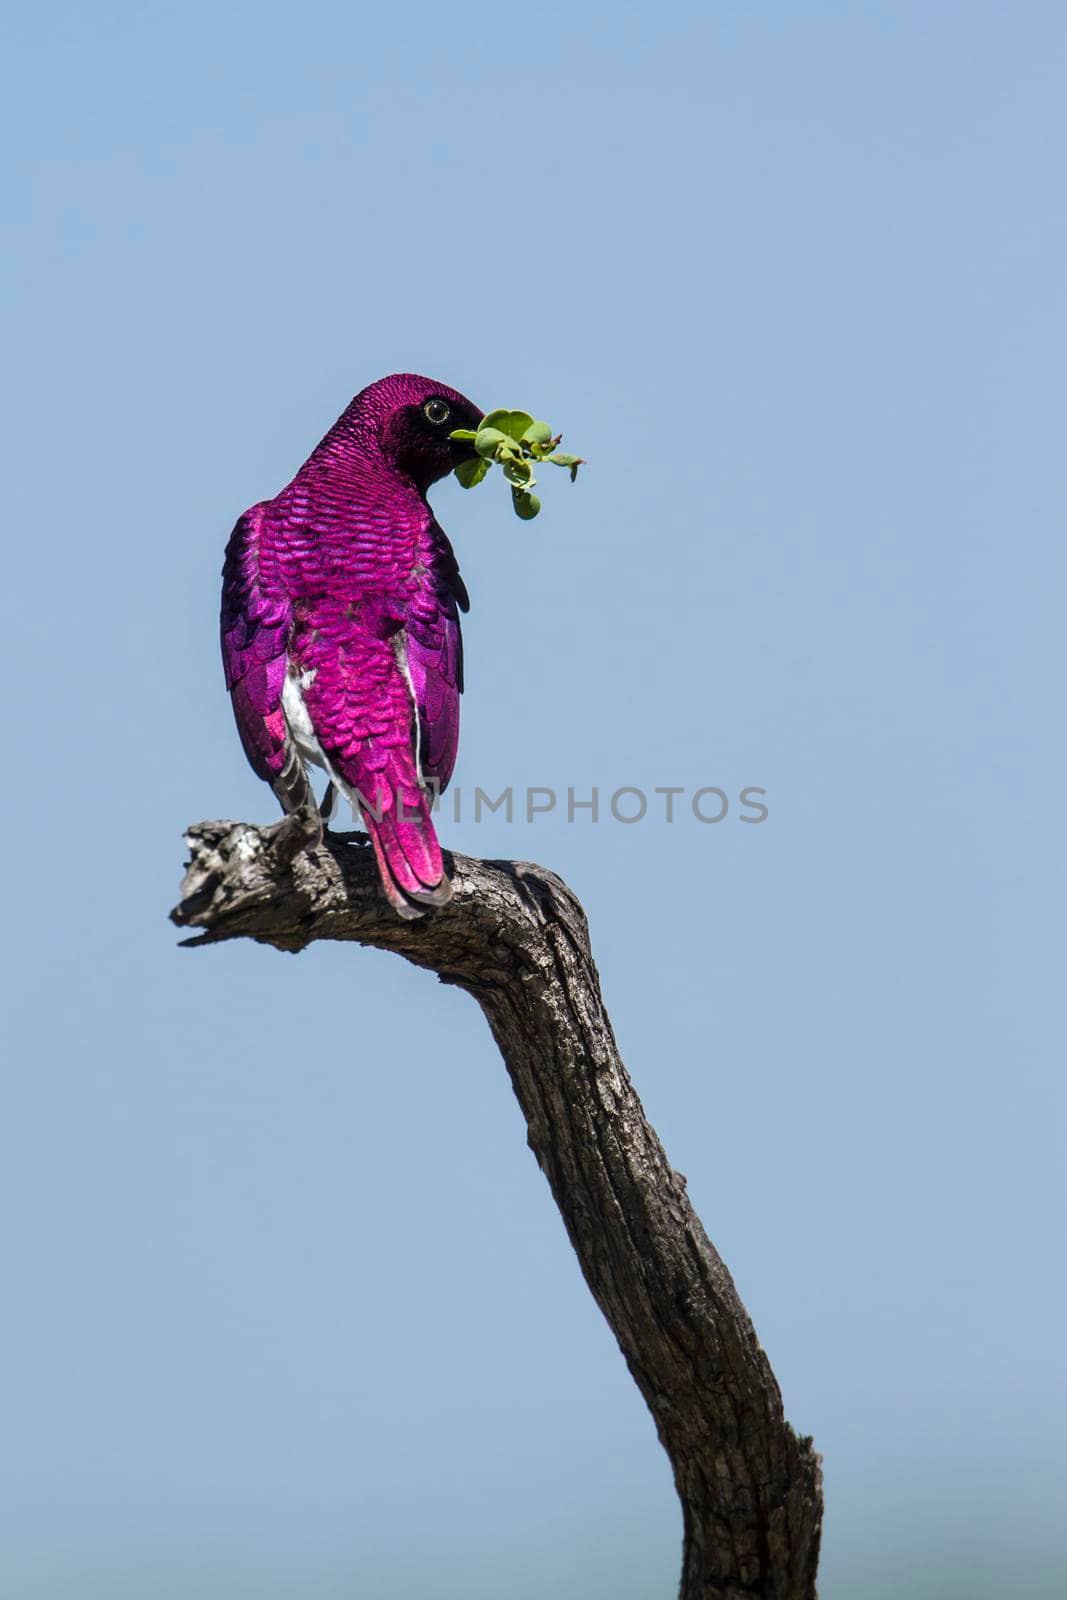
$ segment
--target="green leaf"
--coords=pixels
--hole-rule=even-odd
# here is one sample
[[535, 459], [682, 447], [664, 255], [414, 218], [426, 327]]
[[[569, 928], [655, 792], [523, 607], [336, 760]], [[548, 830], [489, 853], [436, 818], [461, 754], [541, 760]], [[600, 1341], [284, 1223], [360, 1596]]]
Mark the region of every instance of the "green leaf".
[[491, 428], [501, 431], [516, 442], [521, 441], [526, 430], [533, 425], [534, 419], [527, 413], [520, 411], [512, 411], [504, 409], [491, 412], [484, 419], [481, 425], [481, 430]]
[[534, 481], [532, 464], [526, 460], [519, 458], [506, 460], [503, 465], [503, 472], [506, 479], [512, 483], [529, 487]]
[[514, 510], [519, 517], [524, 520], [530, 520], [537, 516], [541, 508], [541, 503], [539, 498], [525, 489], [513, 488], [512, 493]]
[[491, 467], [491, 461], [482, 458], [460, 462], [454, 470], [456, 478], [465, 489], [473, 488], [485, 478]]
[[476, 437], [476, 431], [468, 429], [455, 429], [448, 435], [449, 441], [454, 441], [473, 442]]
[[576, 479], [579, 466], [585, 463], [583, 458], [560, 452], [546, 457], [549, 461], [562, 467], [569, 468], [572, 484]]
[[521, 437], [523, 443], [533, 446], [542, 445], [547, 445], [553, 437], [551, 427], [543, 421], [533, 421], [525, 430]]
[[483, 425], [477, 432], [474, 442], [475, 448], [479, 455], [492, 459], [496, 456], [498, 447], [509, 442], [506, 435], [496, 428]]

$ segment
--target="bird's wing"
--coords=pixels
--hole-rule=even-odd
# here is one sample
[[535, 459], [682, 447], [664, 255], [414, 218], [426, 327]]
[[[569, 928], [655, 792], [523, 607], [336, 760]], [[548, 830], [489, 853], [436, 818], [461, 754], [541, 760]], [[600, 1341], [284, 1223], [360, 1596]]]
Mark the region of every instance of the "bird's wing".
[[374, 844], [387, 894], [402, 914], [411, 899], [420, 904], [442, 904], [450, 893], [427, 801], [420, 783], [416, 754], [416, 714], [405, 657], [405, 631], [369, 597], [358, 605], [321, 598], [316, 607], [313, 626], [298, 620], [291, 651], [303, 702], [329, 771], [353, 805], [357, 805]]
[[459, 612], [469, 610], [469, 600], [451, 544], [435, 520], [430, 527], [431, 554], [428, 581], [409, 600], [405, 608], [404, 625], [406, 664], [416, 705], [419, 725], [419, 760], [423, 777], [443, 791], [451, 777], [458, 749], [460, 698], [463, 688], [463, 658]]
[[264, 508], [256, 506], [242, 515], [234, 526], [225, 554], [220, 627], [225, 676], [241, 740], [250, 764], [261, 778], [276, 785], [286, 765], [287, 741], [282, 699], [292, 618], [288, 600], [265, 586], [260, 573], [260, 534]]

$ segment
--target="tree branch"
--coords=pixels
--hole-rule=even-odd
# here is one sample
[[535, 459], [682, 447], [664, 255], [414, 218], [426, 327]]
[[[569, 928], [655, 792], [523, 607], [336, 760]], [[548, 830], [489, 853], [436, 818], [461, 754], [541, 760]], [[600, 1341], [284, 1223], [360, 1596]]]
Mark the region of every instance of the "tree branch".
[[685, 1178], [673, 1170], [623, 1067], [602, 1000], [583, 910], [571, 891], [554, 874], [531, 864], [446, 856], [454, 887], [452, 904], [418, 922], [401, 921], [380, 895], [372, 851], [362, 835], [328, 834], [322, 844], [306, 851], [296, 818], [267, 829], [229, 822], [202, 822], [186, 835], [191, 854], [174, 922], [203, 930], [195, 946], [245, 936], [294, 952], [321, 938], [349, 940], [394, 951], [472, 994], [487, 1017], [528, 1124], [528, 1141], [550, 1185], [584, 1275], [651, 1411], [672, 1466], [685, 1520], [681, 1600], [813, 1600], [823, 1505], [819, 1457], [785, 1422], [779, 1388], [735, 1287], [688, 1200]]

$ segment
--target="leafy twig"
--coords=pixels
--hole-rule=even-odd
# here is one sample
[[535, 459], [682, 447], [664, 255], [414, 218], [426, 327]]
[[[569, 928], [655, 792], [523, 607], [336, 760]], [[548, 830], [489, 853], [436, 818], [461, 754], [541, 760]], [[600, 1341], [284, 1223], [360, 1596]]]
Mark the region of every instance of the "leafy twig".
[[552, 433], [550, 426], [522, 411], [499, 409], [487, 414], [477, 430], [457, 429], [449, 435], [452, 440], [473, 444], [477, 456], [459, 464], [454, 472], [464, 488], [473, 488], [485, 478], [494, 462], [498, 463], [511, 486], [514, 510], [521, 519], [530, 520], [538, 514], [542, 502], [532, 490], [535, 483], [534, 464], [545, 461], [569, 469], [572, 483], [583, 458], [558, 451], [562, 435]]

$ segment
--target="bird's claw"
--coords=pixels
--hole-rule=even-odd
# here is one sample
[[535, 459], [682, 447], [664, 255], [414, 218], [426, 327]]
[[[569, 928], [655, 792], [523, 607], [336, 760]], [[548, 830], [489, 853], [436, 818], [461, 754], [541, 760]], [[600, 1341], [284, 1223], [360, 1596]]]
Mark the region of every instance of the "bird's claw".
[[313, 803], [309, 806], [302, 807], [286, 816], [270, 830], [268, 849], [279, 864], [287, 866], [302, 850], [313, 849], [322, 843], [324, 831], [324, 820], [317, 807]]
[[324, 825], [328, 824], [336, 810], [337, 802], [337, 793], [335, 785], [331, 779], [328, 783], [319, 806], [319, 812]]

